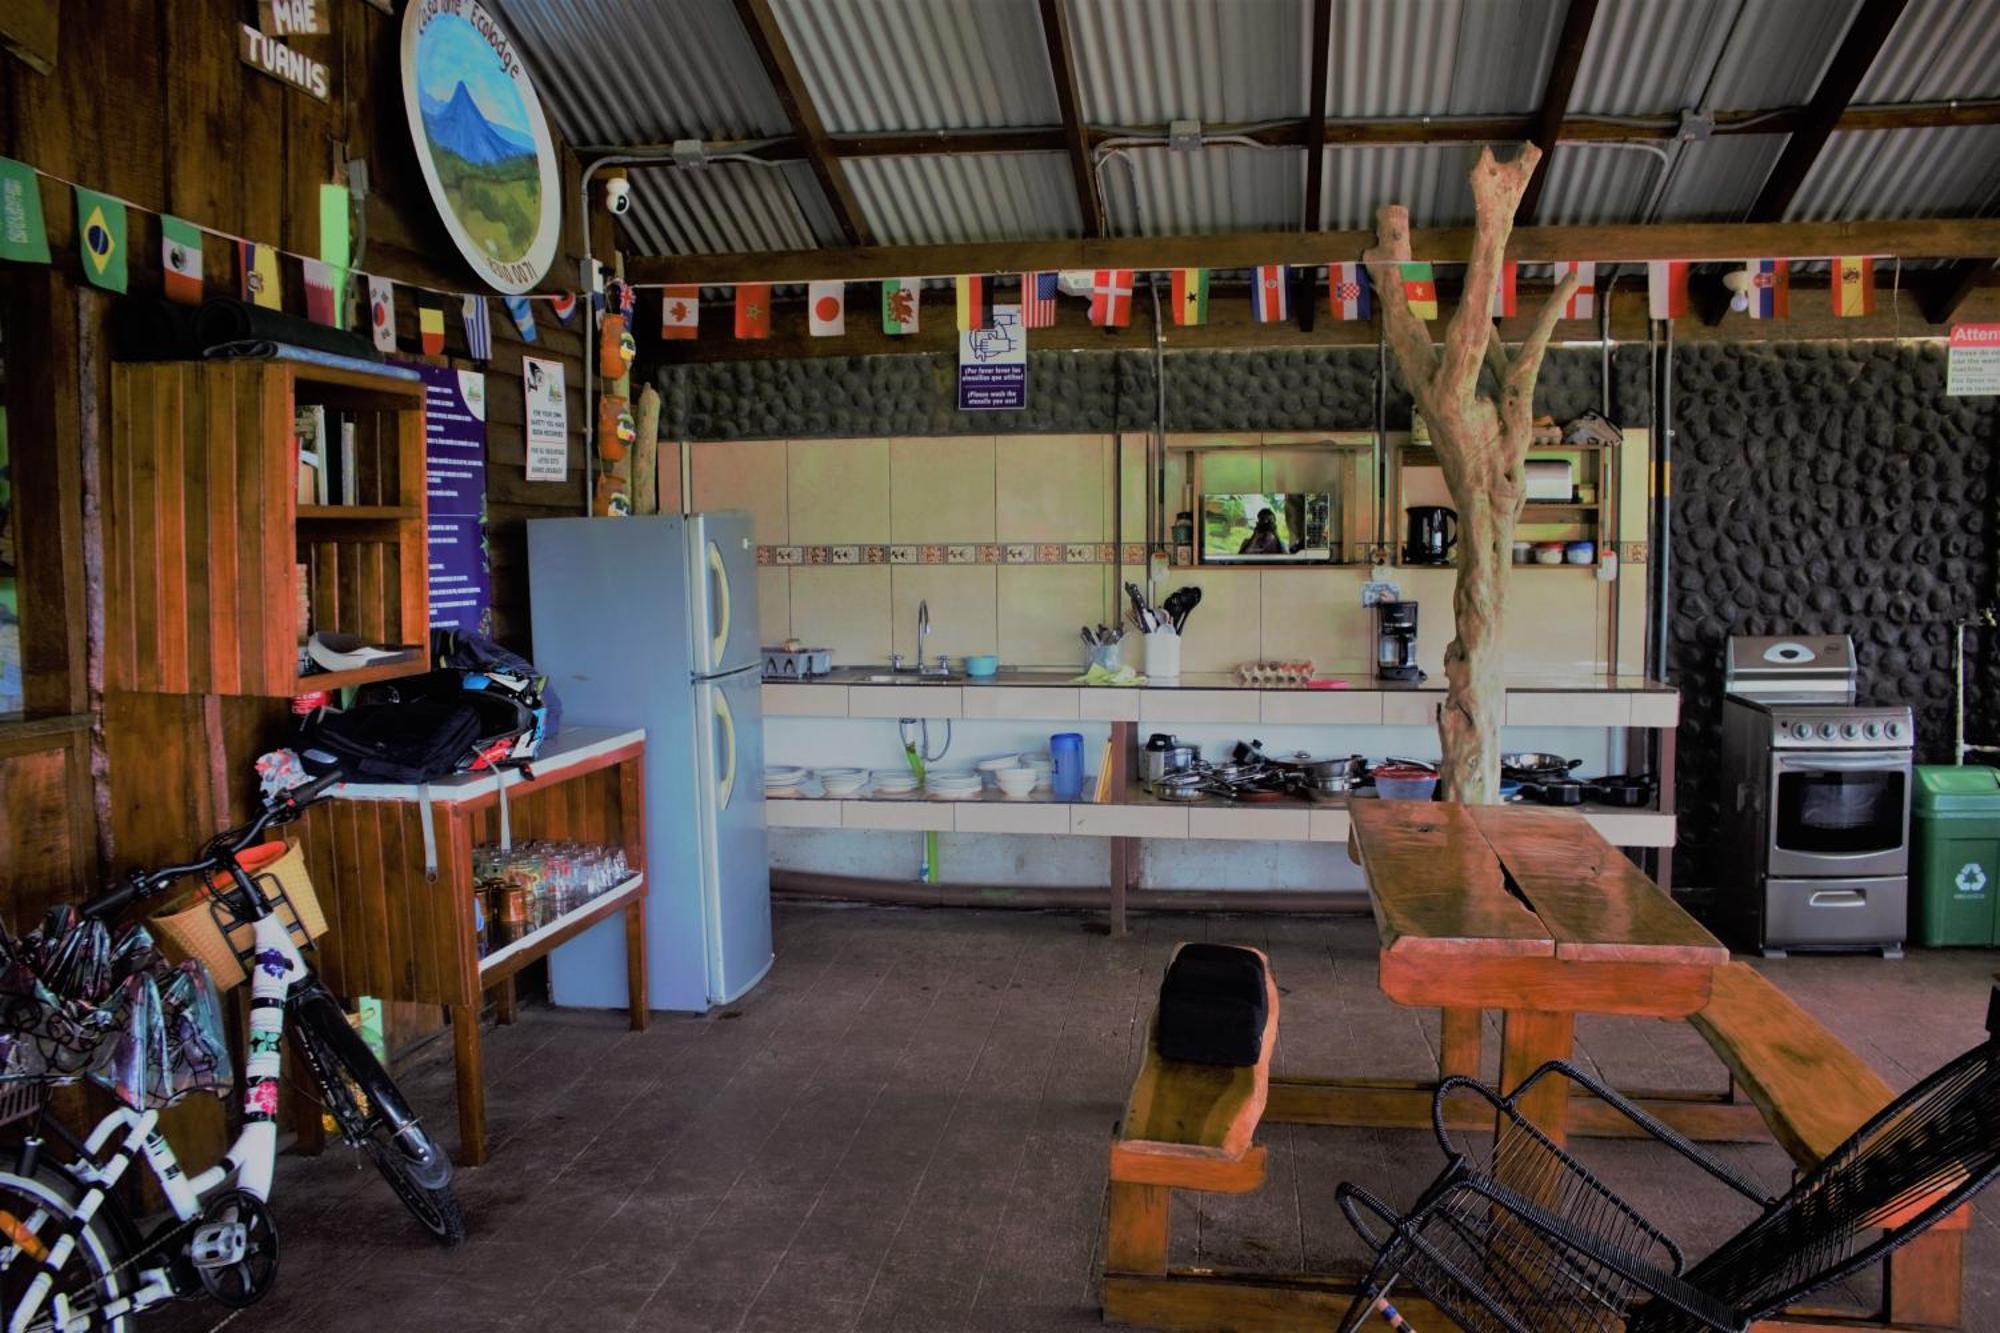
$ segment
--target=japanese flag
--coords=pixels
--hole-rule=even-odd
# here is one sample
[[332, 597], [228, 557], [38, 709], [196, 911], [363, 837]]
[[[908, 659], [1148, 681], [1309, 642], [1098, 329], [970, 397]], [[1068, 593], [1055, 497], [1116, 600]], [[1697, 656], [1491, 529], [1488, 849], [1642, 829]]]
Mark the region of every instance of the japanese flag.
[[371, 276], [369, 280], [370, 322], [375, 347], [386, 354], [397, 351], [393, 290], [389, 279]]
[[839, 280], [810, 282], [808, 295], [809, 317], [809, 334], [814, 337], [843, 336], [845, 331], [845, 282]]
[[663, 287], [662, 295], [661, 337], [671, 339], [693, 339], [698, 336], [699, 314], [699, 287], [691, 285]]

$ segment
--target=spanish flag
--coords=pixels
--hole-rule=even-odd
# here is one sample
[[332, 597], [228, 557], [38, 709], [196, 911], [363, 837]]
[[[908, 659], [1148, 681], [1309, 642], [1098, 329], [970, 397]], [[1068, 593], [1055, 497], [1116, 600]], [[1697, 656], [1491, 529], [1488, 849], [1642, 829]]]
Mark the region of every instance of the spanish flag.
[[1209, 291], [1207, 269], [1173, 269], [1171, 278], [1173, 322], [1177, 325], [1205, 325]]
[[1831, 289], [1832, 313], [1838, 317], [1857, 317], [1871, 315], [1875, 312], [1875, 293], [1872, 257], [1836, 257], [1833, 262], [1833, 277]]
[[954, 280], [956, 299], [957, 329], [962, 332], [993, 328], [993, 316], [986, 289], [986, 278], [981, 275], [957, 275]]

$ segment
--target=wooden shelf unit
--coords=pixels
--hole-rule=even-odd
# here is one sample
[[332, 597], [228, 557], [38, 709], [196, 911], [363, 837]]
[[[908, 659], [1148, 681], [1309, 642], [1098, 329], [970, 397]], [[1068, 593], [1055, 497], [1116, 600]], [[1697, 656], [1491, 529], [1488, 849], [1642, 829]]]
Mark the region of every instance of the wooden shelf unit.
[[[1616, 550], [1616, 492], [1619, 452], [1615, 445], [1552, 445], [1529, 448], [1528, 459], [1569, 458], [1575, 465], [1575, 485], [1594, 487], [1596, 498], [1586, 501], [1528, 501], [1522, 509], [1515, 540], [1533, 542], [1588, 540], [1595, 544], [1596, 557], [1590, 565], [1540, 565], [1530, 562], [1513, 565], [1518, 569], [1593, 569], [1607, 551]], [[1406, 472], [1415, 469], [1439, 469], [1436, 451], [1429, 445], [1404, 443], [1393, 450], [1394, 460], [1389, 480], [1390, 516], [1396, 565], [1403, 566], [1403, 538], [1398, 526], [1406, 504]]]
[[[356, 634], [375, 644], [422, 643], [428, 638], [428, 616], [423, 384], [383, 374], [246, 360], [120, 364], [113, 367], [114, 430], [106, 461], [106, 684], [111, 690], [272, 697], [422, 671], [425, 655], [355, 673], [299, 676], [299, 570], [303, 567], [315, 628]], [[350, 416], [356, 422], [357, 506], [299, 505], [293, 423], [298, 408], [310, 404]]]

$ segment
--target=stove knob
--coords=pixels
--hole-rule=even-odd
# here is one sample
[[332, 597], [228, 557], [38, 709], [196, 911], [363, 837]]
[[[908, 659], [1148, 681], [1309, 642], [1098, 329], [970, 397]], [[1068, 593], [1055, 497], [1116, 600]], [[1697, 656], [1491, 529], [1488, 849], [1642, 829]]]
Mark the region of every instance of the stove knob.
[[1844, 739], [1851, 741], [1857, 739], [1860, 733], [1860, 729], [1856, 723], [1850, 721], [1841, 725], [1841, 734]]
[[1799, 722], [1791, 725], [1789, 729], [1793, 738], [1799, 740], [1809, 740], [1813, 734], [1813, 729], [1809, 723]]
[[1863, 732], [1866, 738], [1871, 740], [1878, 739], [1882, 733], [1882, 727], [1878, 722], [1870, 721], [1863, 725]]
[[1821, 738], [1829, 741], [1835, 739], [1838, 733], [1838, 727], [1832, 722], [1821, 723], [1819, 734]]
[[1902, 723], [1898, 721], [1890, 721], [1884, 724], [1884, 734], [1888, 739], [1895, 740], [1900, 739], [1904, 733], [1904, 728]]

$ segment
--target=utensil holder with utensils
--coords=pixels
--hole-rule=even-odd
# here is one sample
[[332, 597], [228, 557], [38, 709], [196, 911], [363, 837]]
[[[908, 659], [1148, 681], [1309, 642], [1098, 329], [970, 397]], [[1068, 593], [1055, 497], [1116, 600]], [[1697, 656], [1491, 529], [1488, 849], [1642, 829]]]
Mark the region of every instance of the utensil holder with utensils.
[[1179, 634], [1169, 627], [1162, 627], [1144, 634], [1146, 671], [1149, 678], [1158, 681], [1173, 681], [1179, 678], [1181, 671], [1181, 640]]

